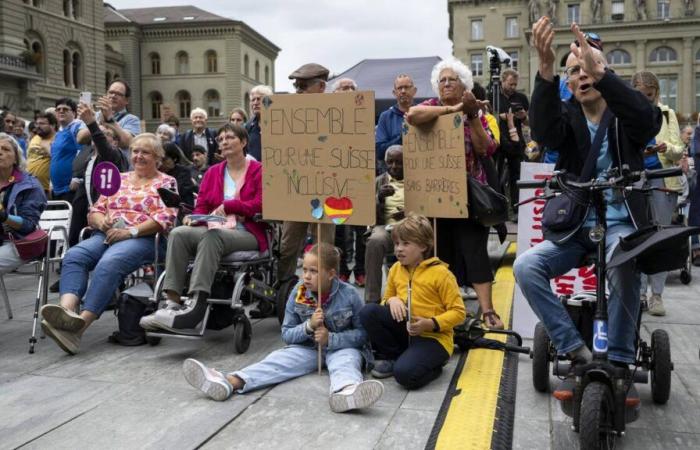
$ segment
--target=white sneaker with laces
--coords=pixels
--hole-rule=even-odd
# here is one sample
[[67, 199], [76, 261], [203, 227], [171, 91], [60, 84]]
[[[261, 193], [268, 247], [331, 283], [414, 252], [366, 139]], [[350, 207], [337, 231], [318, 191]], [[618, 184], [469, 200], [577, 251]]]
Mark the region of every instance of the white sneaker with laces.
[[384, 388], [383, 384], [376, 380], [367, 380], [357, 384], [348, 386], [338, 392], [331, 394], [329, 398], [330, 407], [332, 411], [338, 413], [356, 409], [366, 408], [377, 402], [383, 394]]
[[[139, 324], [142, 328], [148, 331], [153, 331], [161, 329], [158, 325], [158, 321], [156, 318], [156, 314], [158, 311], [154, 312], [154, 313], [144, 316], [140, 319]], [[175, 302], [171, 300], [166, 300], [163, 307], [158, 310], [170, 310], [174, 311], [179, 310], [185, 307], [186, 305]]]
[[214, 400], [219, 401], [223, 401], [229, 398], [233, 393], [233, 387], [222, 373], [216, 370], [207, 367], [199, 361], [190, 358], [185, 360], [183, 364], [183, 375], [190, 385], [198, 389]]

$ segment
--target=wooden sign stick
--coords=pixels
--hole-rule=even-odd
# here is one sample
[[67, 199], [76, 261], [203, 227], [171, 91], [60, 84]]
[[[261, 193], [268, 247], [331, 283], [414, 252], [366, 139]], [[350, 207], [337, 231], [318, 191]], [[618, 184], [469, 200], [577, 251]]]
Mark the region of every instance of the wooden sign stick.
[[[321, 222], [317, 222], [317, 247], [318, 287], [317, 309], [322, 307], [322, 282], [321, 275], [322, 271], [321, 256], [320, 248], [319, 244], [321, 243]], [[318, 345], [317, 359], [318, 369], [318, 375], [322, 375], [322, 349], [320, 341], [317, 345]], [[324, 322], [321, 326], [325, 326]]]
[[436, 221], [436, 217], [433, 217], [433, 236], [434, 242], [433, 240], [434, 250], [434, 257], [437, 257], [437, 232]]

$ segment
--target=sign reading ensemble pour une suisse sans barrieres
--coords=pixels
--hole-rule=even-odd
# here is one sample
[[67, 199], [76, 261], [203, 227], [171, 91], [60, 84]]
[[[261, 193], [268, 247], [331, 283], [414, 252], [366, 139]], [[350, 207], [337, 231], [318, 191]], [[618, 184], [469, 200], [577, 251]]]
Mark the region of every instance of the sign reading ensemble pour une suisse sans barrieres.
[[461, 114], [456, 113], [441, 116], [431, 123], [416, 127], [403, 123], [403, 156], [405, 200], [405, 210], [430, 217], [445, 218], [468, 218], [467, 176], [464, 145], [464, 126]]
[[265, 219], [361, 225], [375, 224], [375, 192], [374, 188], [375, 166], [374, 92], [363, 92], [350, 93], [275, 95], [264, 98], [261, 114], [263, 177], [263, 215]]

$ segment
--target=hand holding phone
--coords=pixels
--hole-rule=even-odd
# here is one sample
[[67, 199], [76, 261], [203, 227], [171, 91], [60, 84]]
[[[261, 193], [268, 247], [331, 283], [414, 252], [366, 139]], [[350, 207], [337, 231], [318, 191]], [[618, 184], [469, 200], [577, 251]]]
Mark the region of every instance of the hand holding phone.
[[79, 101], [80, 103], [84, 103], [88, 105], [91, 105], [92, 101], [92, 96], [91, 92], [85, 91], [80, 93]]

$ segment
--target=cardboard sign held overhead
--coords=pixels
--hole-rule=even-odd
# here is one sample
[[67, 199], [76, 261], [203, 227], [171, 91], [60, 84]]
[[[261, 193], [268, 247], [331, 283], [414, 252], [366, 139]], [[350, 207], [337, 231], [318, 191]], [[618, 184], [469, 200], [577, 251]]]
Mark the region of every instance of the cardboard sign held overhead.
[[464, 126], [461, 114], [456, 113], [441, 116], [428, 126], [414, 127], [404, 123], [403, 131], [403, 156], [405, 200], [405, 209], [429, 217], [448, 218], [468, 218], [467, 198], [467, 180], [465, 154]]
[[265, 219], [360, 225], [375, 224], [375, 196], [374, 187], [375, 167], [374, 92], [349, 92], [351, 93], [274, 95], [264, 98], [261, 115], [263, 178], [263, 215]]

